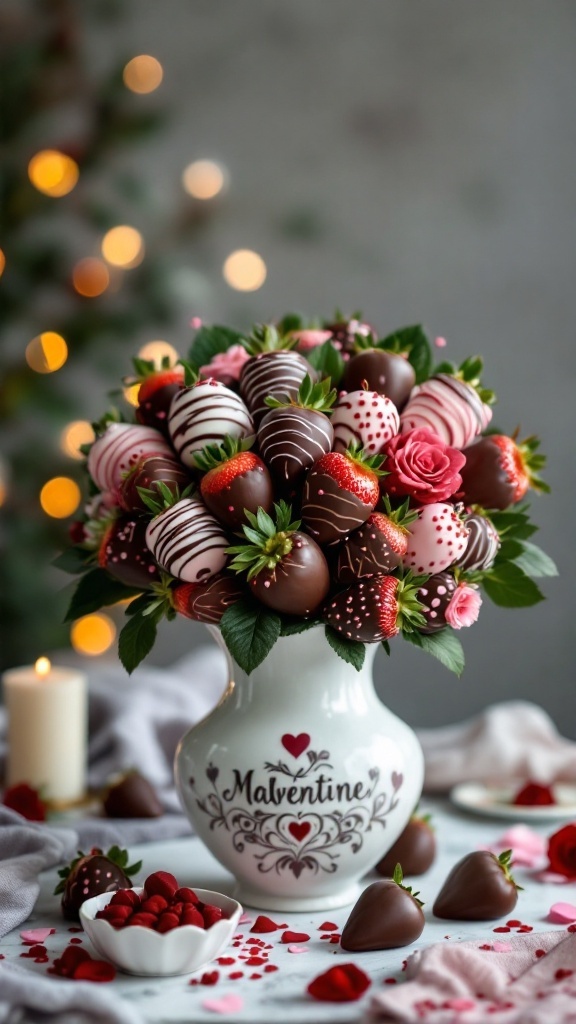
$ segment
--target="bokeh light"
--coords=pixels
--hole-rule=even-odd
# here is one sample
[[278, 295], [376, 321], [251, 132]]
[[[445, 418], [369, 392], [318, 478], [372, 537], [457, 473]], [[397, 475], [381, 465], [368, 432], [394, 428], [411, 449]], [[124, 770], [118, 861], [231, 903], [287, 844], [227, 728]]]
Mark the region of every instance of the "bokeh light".
[[95, 613], [76, 620], [71, 627], [70, 636], [72, 646], [77, 653], [90, 656], [97, 656], [109, 649], [114, 642], [116, 635], [116, 626], [110, 617], [101, 613]]
[[123, 394], [126, 401], [131, 405], [135, 407], [139, 404], [138, 400], [138, 396], [141, 384], [139, 382], [134, 384], [127, 386], [123, 389]]
[[188, 165], [182, 173], [182, 183], [185, 191], [194, 198], [202, 200], [208, 200], [213, 198], [221, 192], [227, 183], [227, 175], [223, 167], [211, 160], [198, 160]]
[[125, 66], [123, 72], [123, 81], [127, 88], [138, 94], [146, 94], [152, 92], [161, 84], [163, 77], [163, 67], [155, 57], [148, 55], [138, 55], [130, 60]]
[[39, 373], [48, 373], [55, 372], [63, 366], [68, 356], [68, 349], [64, 338], [56, 332], [49, 331], [43, 333], [32, 340], [26, 348], [25, 355], [26, 361], [31, 369]]
[[87, 421], [78, 420], [70, 423], [62, 430], [60, 437], [60, 447], [63, 452], [70, 457], [79, 460], [83, 458], [83, 453], [79, 450], [81, 445], [93, 443], [94, 437], [94, 431], [92, 425]]
[[107, 289], [110, 281], [110, 275], [106, 264], [100, 259], [88, 257], [79, 261], [74, 267], [72, 275], [72, 280], [74, 288], [79, 295], [89, 298], [99, 297]]
[[50, 517], [60, 519], [70, 517], [77, 509], [81, 500], [81, 492], [77, 483], [71, 478], [62, 476], [53, 478], [45, 483], [40, 492], [40, 503], [43, 510]]
[[0, 249], [0, 277], [1, 277], [4, 271], [6, 263], [6, 260], [5, 255], [2, 249]]
[[56, 150], [42, 150], [32, 157], [28, 166], [29, 179], [36, 189], [46, 195], [56, 198], [67, 195], [76, 186], [79, 176], [79, 169], [77, 163], [70, 157]]
[[143, 238], [139, 231], [129, 225], [119, 225], [109, 230], [102, 240], [101, 247], [102, 253], [107, 262], [114, 266], [121, 267], [128, 269], [138, 266], [143, 260], [145, 251]]
[[266, 264], [260, 255], [252, 250], [244, 249], [232, 252], [225, 261], [223, 267], [223, 275], [230, 287], [240, 291], [255, 291], [263, 285], [267, 275]]
[[167, 359], [169, 360], [170, 365], [174, 365], [180, 358], [179, 354], [171, 344], [163, 340], [152, 340], [141, 347], [138, 352], [138, 357], [144, 360], [153, 362], [158, 367], [162, 365], [162, 360]]

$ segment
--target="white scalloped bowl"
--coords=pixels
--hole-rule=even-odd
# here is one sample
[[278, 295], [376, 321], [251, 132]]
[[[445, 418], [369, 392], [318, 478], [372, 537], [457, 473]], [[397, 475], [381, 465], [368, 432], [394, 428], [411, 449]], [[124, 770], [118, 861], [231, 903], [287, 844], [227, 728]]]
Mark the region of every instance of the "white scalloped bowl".
[[[95, 916], [97, 912], [109, 903], [115, 893], [103, 893], [85, 901], [80, 908], [80, 919], [85, 932], [98, 952], [126, 973], [142, 976], [170, 976], [190, 973], [200, 969], [222, 953], [232, 938], [242, 912], [242, 906], [236, 901], [221, 893], [197, 888], [193, 888], [200, 900], [220, 908], [225, 916], [206, 930], [192, 925], [183, 925], [163, 934], [137, 925], [116, 930], [107, 920]], [[143, 891], [143, 887], [134, 887], [134, 891], [140, 895]]]

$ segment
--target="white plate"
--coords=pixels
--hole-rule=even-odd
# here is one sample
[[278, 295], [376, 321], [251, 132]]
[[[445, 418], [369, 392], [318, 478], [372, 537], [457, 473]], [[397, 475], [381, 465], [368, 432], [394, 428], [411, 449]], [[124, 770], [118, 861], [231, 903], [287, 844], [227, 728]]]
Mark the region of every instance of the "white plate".
[[551, 805], [537, 805], [533, 806], [515, 805], [511, 802], [515, 795], [521, 789], [522, 781], [513, 786], [501, 787], [492, 787], [479, 783], [470, 782], [457, 785], [450, 791], [450, 799], [459, 808], [481, 815], [519, 821], [536, 821], [576, 819], [576, 784], [558, 783], [551, 787], [556, 803]]

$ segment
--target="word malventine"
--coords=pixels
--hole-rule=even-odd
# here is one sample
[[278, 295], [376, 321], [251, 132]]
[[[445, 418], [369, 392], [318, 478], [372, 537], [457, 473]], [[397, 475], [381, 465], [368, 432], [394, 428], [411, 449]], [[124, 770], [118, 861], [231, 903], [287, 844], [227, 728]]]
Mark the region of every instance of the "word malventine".
[[370, 785], [360, 781], [352, 785], [348, 782], [334, 783], [332, 779], [321, 774], [313, 782], [302, 785], [280, 786], [273, 775], [266, 785], [259, 784], [253, 787], [254, 770], [250, 769], [244, 775], [237, 769], [233, 769], [234, 785], [222, 792], [222, 798], [227, 802], [231, 802], [238, 797], [243, 797], [247, 804], [278, 805], [284, 800], [293, 805], [308, 803], [313, 805], [335, 801], [342, 802], [360, 801], [371, 796], [377, 779]]

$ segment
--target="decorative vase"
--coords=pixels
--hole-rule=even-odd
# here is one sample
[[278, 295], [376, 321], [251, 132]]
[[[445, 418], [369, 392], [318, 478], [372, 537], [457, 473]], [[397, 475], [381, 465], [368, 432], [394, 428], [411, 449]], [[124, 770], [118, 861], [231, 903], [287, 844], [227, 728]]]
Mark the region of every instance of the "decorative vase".
[[216, 627], [208, 627], [226, 652], [230, 671], [228, 688], [217, 707], [181, 739], [176, 755], [176, 781], [183, 804], [195, 830], [214, 855], [237, 879], [235, 896], [240, 902], [260, 909], [305, 911], [334, 908], [351, 903], [359, 896], [359, 879], [376, 865], [402, 832], [420, 797], [423, 779], [423, 755], [413, 730], [383, 705], [373, 690], [372, 667], [377, 645], [367, 645], [364, 666], [360, 672], [337, 656], [325, 639], [322, 627], [279, 639], [261, 665], [248, 676], [232, 661]]

